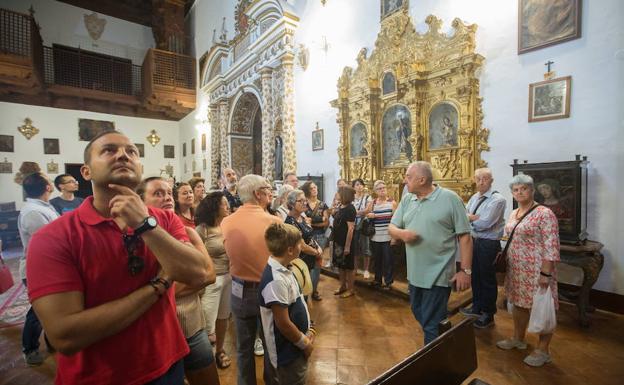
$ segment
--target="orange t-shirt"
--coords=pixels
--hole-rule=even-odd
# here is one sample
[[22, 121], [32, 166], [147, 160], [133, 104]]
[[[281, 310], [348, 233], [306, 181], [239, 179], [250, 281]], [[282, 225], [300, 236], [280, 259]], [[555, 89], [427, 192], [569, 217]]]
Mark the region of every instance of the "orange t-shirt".
[[261, 278], [263, 271], [267, 264], [270, 253], [267, 247], [264, 237], [265, 232], [271, 223], [280, 223], [281, 221], [278, 217], [268, 214], [260, 206], [251, 204], [245, 204], [236, 210], [237, 211], [223, 219], [221, 226], [224, 238], [224, 246], [230, 262], [230, 272], [232, 276], [248, 281], [259, 282]]

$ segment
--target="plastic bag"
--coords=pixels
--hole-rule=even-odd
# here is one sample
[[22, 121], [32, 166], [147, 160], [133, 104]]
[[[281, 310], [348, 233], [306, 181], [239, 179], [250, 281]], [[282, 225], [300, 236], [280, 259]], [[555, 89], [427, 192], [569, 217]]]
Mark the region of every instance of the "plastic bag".
[[556, 326], [556, 317], [554, 301], [550, 287], [544, 289], [539, 287], [533, 298], [533, 302], [529, 320], [528, 331], [532, 333], [544, 334], [548, 334], [553, 332]]

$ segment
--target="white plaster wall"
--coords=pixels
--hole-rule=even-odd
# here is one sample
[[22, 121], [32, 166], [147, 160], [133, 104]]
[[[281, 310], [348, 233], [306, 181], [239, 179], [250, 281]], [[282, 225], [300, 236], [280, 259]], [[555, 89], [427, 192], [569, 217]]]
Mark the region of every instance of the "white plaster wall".
[[[209, 125], [207, 121], [207, 114], [203, 108], [197, 108], [195, 111], [189, 114], [179, 122], [179, 134], [180, 150], [178, 154], [178, 162], [180, 171], [178, 181], [186, 181], [193, 176], [192, 164], [194, 160], [196, 163], [196, 172], [200, 172], [202, 177], [207, 180], [207, 188], [209, 187], [210, 171], [210, 144], [211, 142]], [[201, 145], [201, 135], [206, 133], [206, 150], [202, 152]], [[195, 138], [195, 154], [191, 154], [191, 140]], [[182, 156], [182, 144], [186, 142], [187, 151], [186, 156]], [[206, 159], [206, 169], [203, 169], [203, 160]], [[198, 102], [198, 107], [202, 104]], [[187, 171], [184, 172], [186, 166]]]
[[[426, 32], [425, 17], [432, 13], [444, 21], [443, 30], [451, 31], [451, 22], [456, 17], [478, 25], [476, 51], [485, 57], [485, 63], [480, 75], [485, 127], [491, 130], [489, 141], [492, 151], [482, 155], [494, 172], [496, 189], [505, 193], [511, 208], [511, 198], [506, 183], [512, 174], [510, 165], [514, 158], [536, 162], [572, 160], [575, 154], [587, 155], [590, 161], [589, 214], [589, 236], [604, 243], [605, 266], [595, 288], [624, 295], [624, 242], [618, 234], [624, 226], [624, 205], [616, 194], [624, 188], [624, 65], [624, 2], [617, 0], [584, 0], [582, 14], [582, 38], [522, 55], [517, 55], [517, 1], [483, 0], [411, 0], [410, 13], [419, 31]], [[298, 174], [325, 174], [327, 197], [332, 196], [336, 180], [339, 176], [337, 151], [339, 135], [335, 111], [328, 102], [337, 97], [336, 83], [345, 65], [356, 67], [355, 57], [362, 46], [372, 50], [379, 28], [379, 0], [329, 0], [324, 8], [319, 1], [290, 1], [295, 5], [301, 19], [295, 42], [305, 44], [310, 52], [310, 64], [305, 72], [297, 66], [295, 76], [295, 105], [297, 138]], [[571, 118], [529, 124], [527, 120], [528, 100], [528, 84], [542, 80], [547, 60], [555, 61], [553, 69], [560, 76], [572, 75]], [[230, 39], [233, 35], [234, 0], [197, 0], [193, 9], [197, 57], [211, 47], [212, 29], [219, 31], [224, 15]], [[311, 133], [317, 121], [325, 131], [325, 150], [311, 152]], [[325, 52], [323, 35], [330, 46]]]
[[[13, 174], [0, 174], [0, 202], [16, 201], [19, 210], [22, 203], [21, 186], [16, 184], [13, 179], [23, 161], [33, 161], [38, 163], [45, 174], [46, 164], [54, 160], [59, 166], [59, 172], [64, 173], [64, 163], [83, 163], [83, 150], [88, 142], [78, 140], [78, 119], [82, 118], [99, 120], [114, 121], [116, 129], [124, 133], [135, 143], [143, 143], [145, 148], [145, 157], [141, 159], [144, 169], [144, 177], [160, 175], [160, 170], [170, 163], [174, 168], [176, 176], [180, 175], [179, 160], [181, 155], [178, 122], [120, 116], [74, 110], [68, 110], [0, 102], [0, 135], [14, 135], [14, 153], [0, 152], [0, 161], [6, 159], [13, 164]], [[16, 128], [23, 125], [23, 121], [28, 116], [40, 132], [28, 141]], [[44, 155], [43, 150], [43, 138], [58, 138], [60, 145], [60, 155]], [[145, 140], [152, 129], [156, 130], [162, 140], [154, 147]], [[176, 159], [164, 159], [164, 144], [175, 145]], [[57, 175], [49, 174], [52, 179]]]
[[41, 28], [40, 32], [45, 45], [50, 46], [55, 43], [73, 47], [80, 47], [87, 50], [130, 59], [137, 65], [142, 64], [147, 49], [155, 47], [155, 44], [151, 28], [106, 15], [98, 13], [98, 17], [106, 20], [106, 26], [100, 38], [96, 41], [90, 37], [84, 23], [84, 15], [90, 15], [93, 11], [88, 10], [52, 0], [34, 0], [30, 1], [18, 0], [1, 0], [0, 7], [28, 14], [31, 3], [35, 11], [35, 18]]

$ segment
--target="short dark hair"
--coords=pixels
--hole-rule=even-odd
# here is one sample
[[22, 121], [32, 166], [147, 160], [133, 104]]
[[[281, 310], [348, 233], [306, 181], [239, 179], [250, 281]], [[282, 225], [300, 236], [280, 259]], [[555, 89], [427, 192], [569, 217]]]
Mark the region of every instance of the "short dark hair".
[[361, 184], [364, 186], [366, 186], [366, 185], [363, 179], [361, 178], [357, 178], [353, 180], [351, 184], [352, 187], [355, 187], [355, 184], [359, 182]]
[[201, 177], [192, 177], [192, 178], [188, 180], [188, 184], [190, 185], [193, 190], [197, 184], [201, 182], [201, 183], [205, 183], [205, 179]]
[[63, 178], [68, 177], [72, 177], [72, 175], [68, 174], [60, 174], [62, 175], [58, 175], [54, 180], [54, 184], [58, 191], [61, 191], [60, 186], [60, 185], [64, 183], [63, 180]]
[[84, 164], [89, 164], [91, 159], [91, 155], [90, 153], [92, 145], [95, 141], [102, 137], [111, 134], [125, 135], [119, 131], [113, 130], [110, 131], [104, 131], [99, 133], [92, 139], [89, 142], [85, 148], [83, 156], [84, 160]]
[[48, 180], [43, 173], [38, 172], [36, 173], [32, 173], [26, 176], [23, 180], [22, 186], [24, 191], [27, 198], [38, 198], [42, 196], [46, 191], [46, 189], [49, 184]]
[[195, 213], [195, 221], [196, 225], [205, 225], [209, 227], [215, 227], [219, 211], [219, 207], [221, 203], [222, 199], [225, 195], [223, 191], [217, 190], [218, 191], [213, 191], [207, 194], [205, 198], [202, 199], [196, 208]]
[[161, 177], [157, 176], [154, 176], [143, 179], [136, 188], [135, 191], [141, 198], [143, 200], [145, 200], [145, 194], [147, 186], [151, 181], [157, 180], [166, 181]]
[[310, 180], [308, 181], [307, 181], [301, 186], [300, 190], [302, 190], [303, 191], [306, 198], [309, 198], [311, 193], [311, 185], [315, 183], [314, 182]]
[[343, 186], [338, 189], [338, 194], [340, 198], [341, 204], [346, 205], [352, 203], [355, 198], [355, 191], [353, 187], [347, 186]]

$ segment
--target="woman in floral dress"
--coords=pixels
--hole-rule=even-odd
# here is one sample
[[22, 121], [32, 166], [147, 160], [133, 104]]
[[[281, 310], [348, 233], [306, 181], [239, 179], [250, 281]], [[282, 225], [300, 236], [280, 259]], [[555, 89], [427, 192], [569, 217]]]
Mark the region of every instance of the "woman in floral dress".
[[[518, 202], [518, 208], [512, 212], [505, 227], [505, 233], [507, 237], [525, 213], [534, 208], [518, 225], [514, 232], [512, 240], [507, 252], [507, 270], [505, 282], [505, 289], [508, 301], [513, 303], [514, 337], [497, 342], [497, 346], [502, 349], [526, 349], [527, 345], [524, 341], [529, 320], [533, 297], [540, 287], [545, 288], [550, 286], [556, 308], [558, 308], [557, 288], [555, 262], [559, 260], [559, 234], [557, 218], [551, 210], [544, 206], [534, 207], [539, 204], [534, 201], [534, 185], [531, 177], [524, 174], [517, 174], [510, 183], [510, 187], [513, 197]], [[539, 335], [539, 342], [535, 350], [523, 360], [529, 366], [541, 366], [551, 361], [549, 346], [553, 333]]]

